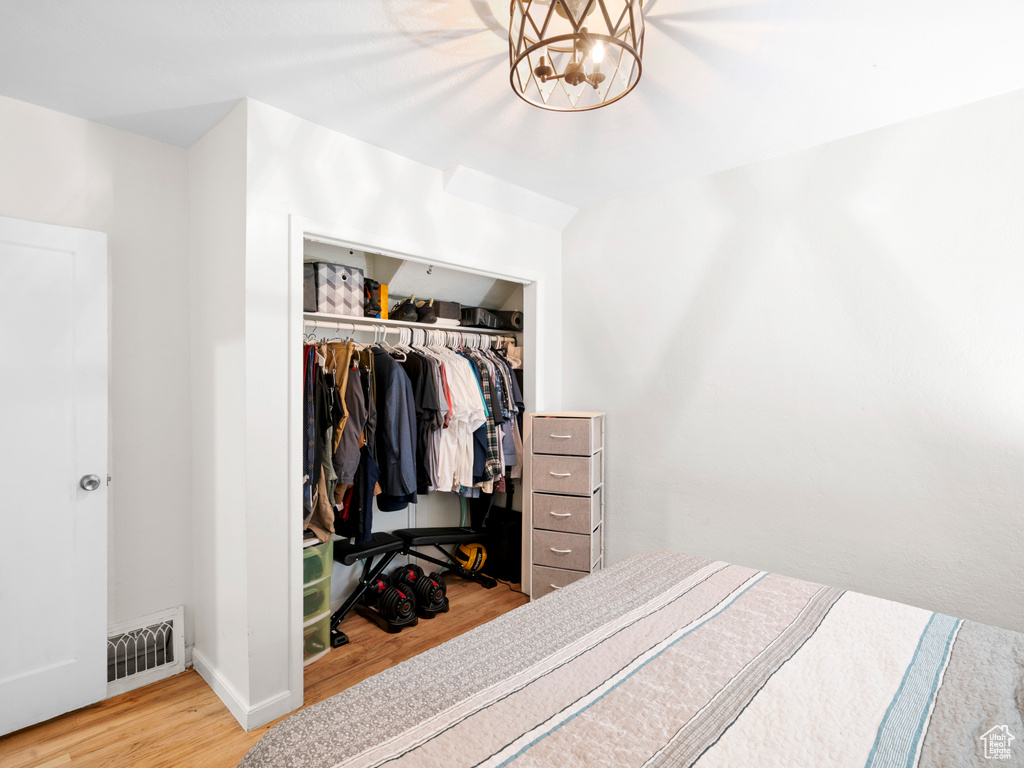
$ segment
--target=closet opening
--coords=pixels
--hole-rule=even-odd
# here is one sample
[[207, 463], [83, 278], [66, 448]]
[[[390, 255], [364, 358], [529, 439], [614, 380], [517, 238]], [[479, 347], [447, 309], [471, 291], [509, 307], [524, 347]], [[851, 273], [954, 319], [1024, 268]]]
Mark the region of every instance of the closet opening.
[[402, 252], [306, 230], [293, 236], [293, 324], [292, 381], [299, 381], [292, 399], [292, 520], [303, 519], [292, 550], [294, 639], [291, 666], [308, 693], [312, 683], [327, 696], [528, 601], [520, 585], [527, 576], [529, 526], [522, 522], [523, 419], [537, 392], [537, 281], [528, 275], [502, 274], [467, 266], [463, 260]]

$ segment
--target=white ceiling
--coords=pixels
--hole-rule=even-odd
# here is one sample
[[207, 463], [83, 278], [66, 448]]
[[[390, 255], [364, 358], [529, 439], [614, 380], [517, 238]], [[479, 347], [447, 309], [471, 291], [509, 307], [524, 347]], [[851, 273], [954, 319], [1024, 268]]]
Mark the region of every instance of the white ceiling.
[[459, 163], [573, 205], [582, 205], [721, 170], [1024, 87], [1024, 1], [1011, 0], [646, 0], [647, 36], [642, 82], [627, 99], [603, 109], [581, 114], [548, 113], [523, 103], [509, 90], [507, 44], [495, 13], [502, 0], [46, 0], [0, 0], [0, 93], [185, 147], [194, 142], [245, 95], [443, 170]]

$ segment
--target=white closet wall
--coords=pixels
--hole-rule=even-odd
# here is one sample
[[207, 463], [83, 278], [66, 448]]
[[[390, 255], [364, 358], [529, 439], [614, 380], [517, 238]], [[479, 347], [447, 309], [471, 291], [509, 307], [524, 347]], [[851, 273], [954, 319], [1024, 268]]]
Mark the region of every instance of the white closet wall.
[[245, 383], [245, 250], [246, 106], [243, 102], [189, 151], [191, 234], [192, 427], [195, 643], [192, 662], [244, 726], [248, 717], [248, 695], [253, 669], [248, 651], [250, 607], [247, 498], [244, 482], [247, 449]]
[[[300, 458], [291, 451], [290, 406], [299, 400], [298, 379], [291, 365], [301, 322], [301, 233], [293, 231], [300, 221], [315, 228], [347, 233], [349, 241], [374, 243], [383, 250], [414, 254], [461, 266], [516, 275], [535, 282], [536, 289], [526, 296], [524, 311], [537, 319], [527, 333], [527, 343], [536, 353], [537, 384], [525, 392], [528, 408], [559, 407], [561, 371], [561, 232], [444, 193], [442, 172], [337, 133], [254, 101], [244, 103], [245, 136], [230, 139], [247, 153], [245, 231], [230, 242], [244, 241], [245, 257], [240, 269], [245, 288], [242, 306], [231, 310], [231, 322], [241, 324], [245, 336], [222, 351], [214, 339], [194, 339], [213, 353], [242, 355], [242, 372], [227, 370], [245, 412], [237, 434], [216, 434], [220, 457], [207, 475], [196, 479], [195, 498], [217, 492], [221, 467], [242, 463], [239, 473], [231, 476], [232, 504], [244, 510], [237, 530], [216, 536], [197, 557], [195, 589], [203, 594], [204, 609], [195, 622], [205, 621], [204, 638], [234, 638], [217, 653], [241, 655], [246, 669], [211, 667], [205, 673], [242, 723], [253, 728], [299, 706], [302, 694], [301, 651], [296, 629], [301, 618], [292, 604], [289, 581], [300, 584], [298, 549], [289, 545], [297, 523], [290, 515], [294, 471]], [[215, 564], [218, 572], [235, 574], [231, 597], [246, 602], [242, 609], [223, 604], [224, 592], [198, 578]], [[220, 253], [211, 234], [203, 237], [208, 258], [233, 260], [233, 253]], [[246, 616], [243, 636], [225, 625], [241, 614]], [[205, 402], [212, 393], [195, 391], [194, 398]], [[193, 304], [193, 317], [206, 310]]]

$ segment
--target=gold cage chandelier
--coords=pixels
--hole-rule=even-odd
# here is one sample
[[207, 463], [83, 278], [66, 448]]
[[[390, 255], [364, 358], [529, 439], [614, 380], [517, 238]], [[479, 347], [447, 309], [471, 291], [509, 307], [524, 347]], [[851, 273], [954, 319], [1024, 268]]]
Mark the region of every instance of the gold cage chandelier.
[[553, 111], [582, 111], [595, 109], [619, 100], [635, 87], [641, 76], [644, 35], [641, 0], [511, 0], [509, 35], [511, 72], [510, 77], [513, 90], [528, 103]]

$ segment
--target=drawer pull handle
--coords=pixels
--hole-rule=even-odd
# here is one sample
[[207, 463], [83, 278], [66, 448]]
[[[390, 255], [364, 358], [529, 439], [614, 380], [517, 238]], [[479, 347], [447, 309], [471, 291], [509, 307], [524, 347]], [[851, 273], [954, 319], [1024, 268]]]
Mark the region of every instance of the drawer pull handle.
[[550, 584], [551, 588], [557, 590], [562, 588], [561, 586]]
[[560, 517], [571, 517], [571, 513], [564, 513], [551, 512], [549, 513], [551, 516]]
[[571, 475], [571, 473], [558, 473], [549, 471], [549, 474], [554, 477], [563, 477], [563, 478], [572, 476]]
[[558, 435], [552, 434], [548, 436], [551, 438], [560, 439], [571, 439], [572, 435]]
[[571, 549], [567, 549], [561, 550], [563, 549], [550, 548], [551, 551], [560, 554], [567, 554], [572, 552], [572, 550]]

